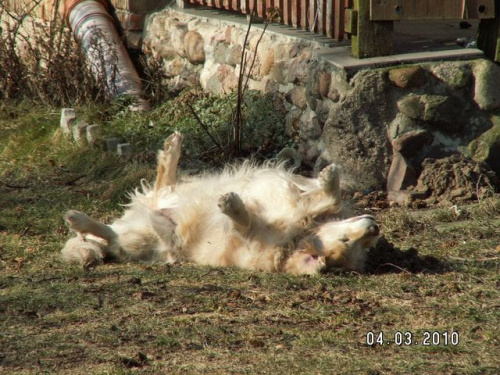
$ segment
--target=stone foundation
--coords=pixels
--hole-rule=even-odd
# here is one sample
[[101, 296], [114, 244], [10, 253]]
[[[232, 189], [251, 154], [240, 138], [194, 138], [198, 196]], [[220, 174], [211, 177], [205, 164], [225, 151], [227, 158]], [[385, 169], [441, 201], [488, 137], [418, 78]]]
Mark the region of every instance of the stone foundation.
[[[492, 113], [500, 107], [500, 68], [486, 60], [435, 62], [362, 70], [351, 76], [324, 57], [325, 48], [321, 43], [267, 30], [263, 36], [262, 25], [252, 28], [244, 51], [249, 62], [255, 59], [255, 65], [249, 75], [249, 89], [281, 94], [287, 111], [286, 124], [290, 137], [295, 137], [304, 163], [318, 170], [328, 163], [335, 162], [343, 166], [346, 177], [346, 187], [358, 190], [386, 187], [392, 192], [416, 187], [424, 159], [445, 157], [456, 152], [468, 154], [480, 162], [485, 161], [495, 151], [467, 152], [467, 146], [472, 142], [471, 150], [479, 150], [478, 143], [496, 148], [500, 143], [489, 138], [487, 142], [476, 139], [493, 126]], [[241, 66], [241, 56], [247, 26], [245, 22], [226, 20], [190, 14], [181, 10], [167, 9], [150, 15], [145, 23], [143, 51], [149, 56], [160, 60], [171, 85], [179, 89], [199, 84], [205, 91], [222, 95], [236, 89]], [[490, 163], [493, 168], [499, 163]]]

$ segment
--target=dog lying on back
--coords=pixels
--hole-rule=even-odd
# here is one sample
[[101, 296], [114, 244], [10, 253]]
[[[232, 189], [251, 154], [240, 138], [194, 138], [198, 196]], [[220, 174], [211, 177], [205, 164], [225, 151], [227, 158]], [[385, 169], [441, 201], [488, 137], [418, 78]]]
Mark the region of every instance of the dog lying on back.
[[157, 177], [153, 187], [144, 184], [132, 194], [130, 205], [122, 217], [109, 226], [99, 223], [82, 212], [71, 210], [66, 213], [65, 220], [77, 236], [68, 240], [61, 252], [66, 262], [92, 267], [104, 261], [132, 261], [152, 263], [191, 261], [202, 265], [234, 266], [246, 269], [299, 274], [315, 274], [326, 268], [342, 269], [363, 272], [368, 249], [376, 244], [379, 237], [379, 229], [372, 216], [366, 215], [350, 218], [342, 204], [339, 183], [339, 168], [333, 164], [326, 167], [315, 180], [293, 174], [281, 166], [256, 166], [250, 163], [226, 169], [221, 174], [207, 174], [178, 183], [176, 178], [183, 137], [180, 133], [175, 133], [166, 139], [163, 150], [158, 153]]

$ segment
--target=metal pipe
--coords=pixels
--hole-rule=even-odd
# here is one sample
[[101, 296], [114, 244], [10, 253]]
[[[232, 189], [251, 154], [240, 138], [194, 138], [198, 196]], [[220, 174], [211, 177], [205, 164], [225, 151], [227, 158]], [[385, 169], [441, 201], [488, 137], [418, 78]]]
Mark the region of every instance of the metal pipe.
[[105, 0], [66, 0], [66, 17], [75, 37], [81, 44], [90, 63], [91, 68], [97, 79], [102, 79], [101, 75], [105, 75], [108, 90], [112, 96], [123, 95], [129, 95], [134, 98], [135, 103], [130, 106], [130, 110], [149, 110], [149, 103], [142, 96], [141, 81], [124, 45], [115, 27], [114, 21], [107, 10]]

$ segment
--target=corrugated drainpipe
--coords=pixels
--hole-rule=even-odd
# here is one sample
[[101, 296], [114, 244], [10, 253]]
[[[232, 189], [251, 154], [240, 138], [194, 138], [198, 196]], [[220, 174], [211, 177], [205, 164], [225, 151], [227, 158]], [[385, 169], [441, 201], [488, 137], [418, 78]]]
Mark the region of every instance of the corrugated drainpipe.
[[108, 87], [111, 95], [130, 95], [136, 99], [130, 109], [140, 111], [149, 109], [149, 103], [142, 96], [141, 81], [124, 45], [116, 30], [114, 22], [107, 10], [106, 0], [66, 0], [66, 17], [75, 37], [81, 44], [93, 69], [95, 74], [99, 75], [99, 72], [105, 72]]

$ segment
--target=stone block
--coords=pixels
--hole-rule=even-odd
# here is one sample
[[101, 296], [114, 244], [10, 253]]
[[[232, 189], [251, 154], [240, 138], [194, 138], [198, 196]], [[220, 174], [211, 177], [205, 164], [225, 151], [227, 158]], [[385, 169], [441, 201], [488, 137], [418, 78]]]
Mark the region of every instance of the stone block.
[[119, 143], [119, 139], [114, 137], [110, 138], [106, 138], [104, 141], [105, 151], [112, 152], [116, 152]]
[[78, 143], [82, 143], [85, 142], [86, 138], [86, 128], [90, 125], [86, 122], [84, 121], [80, 121], [74, 125], [72, 129], [72, 133], [74, 141]]
[[132, 149], [130, 143], [123, 143], [117, 145], [117, 154], [120, 156], [124, 156], [129, 155], [132, 153]]
[[76, 114], [74, 109], [72, 108], [63, 108], [61, 111], [60, 126], [64, 134], [68, 135], [72, 133], [72, 128], [76, 120]]
[[170, 33], [170, 42], [174, 50], [176, 50], [179, 55], [185, 56], [186, 52], [185, 51], [185, 37], [188, 32], [188, 27], [186, 23], [178, 22], [170, 22], [169, 30], [166, 31]]
[[473, 73], [475, 78], [474, 91], [474, 100], [481, 109], [489, 111], [500, 108], [500, 87], [498, 83], [500, 80], [500, 67], [497, 66], [492, 62], [483, 59], [482, 61], [476, 62], [473, 67]]
[[204, 40], [202, 36], [198, 32], [194, 31], [190, 31], [185, 34], [184, 40], [184, 48], [187, 57], [190, 62], [194, 64], [201, 64], [205, 62]]
[[398, 87], [407, 89], [412, 88], [416, 88], [422, 86], [426, 83], [425, 71], [419, 66], [414, 66], [416, 67], [411, 67], [392, 69], [389, 72], [389, 79], [391, 83]]
[[445, 62], [447, 63], [438, 64], [431, 66], [431, 71], [433, 75], [448, 86], [455, 89], [466, 87], [471, 80], [472, 74], [470, 67], [467, 63], [459, 62]]
[[305, 109], [307, 105], [307, 100], [305, 90], [305, 88], [301, 86], [295, 86], [287, 95], [287, 100], [297, 107], [301, 109]]
[[100, 140], [101, 134], [101, 128], [98, 124], [95, 124], [87, 126], [86, 131], [86, 137], [89, 144], [95, 144]]
[[434, 139], [431, 133], [425, 130], [421, 129], [417, 129], [402, 134], [398, 137], [392, 141], [393, 150], [402, 154], [406, 158], [411, 158], [417, 155], [418, 152], [426, 145], [430, 143]]
[[397, 102], [398, 109], [406, 116], [417, 121], [428, 122], [447, 132], [455, 132], [460, 131], [464, 123], [464, 104], [457, 96], [453, 97], [445, 95], [439, 95], [425, 94], [421, 95], [415, 94], [409, 94]]
[[317, 140], [321, 136], [322, 132], [322, 128], [318, 120], [317, 114], [309, 108], [306, 108], [303, 112], [300, 118], [299, 127], [299, 135], [301, 139], [308, 140]]
[[241, 45], [233, 45], [229, 47], [227, 52], [226, 59], [227, 64], [234, 66], [235, 66], [241, 63], [241, 59], [242, 49]]
[[411, 186], [415, 186], [417, 183], [417, 179], [418, 177], [414, 169], [411, 164], [404, 156], [397, 152], [394, 152], [392, 162], [389, 171], [387, 179], [387, 191], [398, 191], [406, 189]]
[[500, 176], [500, 118], [496, 116], [492, 120], [493, 124], [492, 128], [482, 134], [468, 145], [468, 152], [473, 160], [479, 163], [485, 162]]
[[330, 86], [332, 80], [331, 73], [325, 72], [321, 72], [319, 76], [319, 88], [318, 86], [319, 93], [323, 98], [327, 97], [329, 92]]

